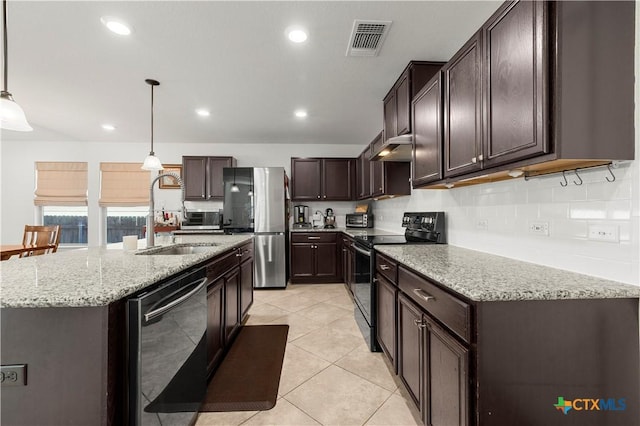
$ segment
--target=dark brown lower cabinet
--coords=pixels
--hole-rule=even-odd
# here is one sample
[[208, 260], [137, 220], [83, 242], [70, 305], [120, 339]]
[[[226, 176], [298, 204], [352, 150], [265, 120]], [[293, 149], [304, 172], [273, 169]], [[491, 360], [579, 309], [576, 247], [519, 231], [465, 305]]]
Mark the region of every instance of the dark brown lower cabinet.
[[377, 325], [376, 330], [378, 343], [396, 369], [397, 368], [396, 359], [396, 312], [397, 288], [378, 273], [376, 276], [376, 314]]
[[240, 272], [239, 268], [235, 268], [224, 277], [225, 315], [225, 326], [224, 328], [225, 342], [229, 342], [234, 337], [238, 330], [241, 322], [240, 319], [239, 300], [240, 296]]
[[337, 282], [342, 278], [339, 270], [337, 232], [311, 232], [309, 233], [292, 233], [291, 237], [290, 254], [291, 282], [296, 283], [320, 283]]
[[438, 325], [408, 298], [401, 293], [398, 297], [398, 374], [420, 412], [426, 426], [460, 426], [468, 424], [468, 377], [469, 350], [463, 346], [447, 331]]
[[207, 360], [207, 372], [211, 373], [221, 360], [224, 350], [224, 278], [220, 278], [219, 280], [209, 285], [207, 292], [207, 330], [206, 334]]
[[242, 262], [240, 268], [241, 293], [240, 295], [241, 309], [240, 311], [242, 320], [246, 315], [253, 302], [253, 275], [254, 263], [252, 257]]

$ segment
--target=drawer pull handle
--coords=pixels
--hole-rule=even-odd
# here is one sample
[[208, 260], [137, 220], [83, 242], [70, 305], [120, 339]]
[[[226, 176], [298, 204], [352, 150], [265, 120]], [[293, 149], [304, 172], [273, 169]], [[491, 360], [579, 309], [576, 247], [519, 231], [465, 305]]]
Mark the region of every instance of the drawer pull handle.
[[385, 271], [390, 269], [390, 267], [389, 266], [385, 264], [381, 264], [380, 267], [381, 269]]
[[419, 288], [413, 290], [414, 294], [415, 294], [420, 297], [426, 301], [435, 300], [435, 297], [430, 295]]
[[422, 320], [414, 320], [414, 324], [419, 328], [426, 328], [427, 326], [426, 322]]
[[320, 237], [314, 236], [310, 236], [309, 235], [308, 240], [319, 240], [322, 238]]

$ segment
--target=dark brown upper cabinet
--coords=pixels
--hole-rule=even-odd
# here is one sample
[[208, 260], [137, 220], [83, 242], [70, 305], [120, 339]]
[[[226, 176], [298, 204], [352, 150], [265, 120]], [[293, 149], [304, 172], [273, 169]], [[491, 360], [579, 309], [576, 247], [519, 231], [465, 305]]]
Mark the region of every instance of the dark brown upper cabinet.
[[411, 133], [412, 129], [411, 112], [411, 102], [413, 98], [431, 78], [442, 67], [443, 63], [439, 62], [417, 61], [411, 61], [407, 66], [386, 96], [383, 101], [384, 127], [383, 131], [384, 137], [383, 143], [391, 138]]
[[371, 172], [369, 156], [370, 154], [370, 146], [366, 146], [368, 147], [361, 153], [357, 159], [357, 199], [361, 200], [369, 198], [371, 195]]
[[386, 198], [395, 196], [410, 195], [411, 191], [410, 177], [411, 175], [411, 166], [410, 162], [391, 161], [369, 161], [368, 156], [376, 147], [382, 144], [383, 132], [380, 132], [376, 137], [368, 146], [361, 155], [364, 159], [358, 174], [358, 187], [361, 188], [358, 199], [377, 198]]
[[547, 136], [548, 110], [547, 66], [546, 53], [547, 39], [545, 7], [543, 2], [529, 1], [519, 1], [509, 4], [491, 17], [482, 28], [483, 36], [485, 91], [484, 97], [486, 118], [482, 165], [486, 168], [545, 153], [550, 149]]
[[439, 71], [416, 96], [412, 102], [413, 144], [412, 159], [413, 163], [412, 174], [412, 187], [416, 187], [442, 178], [442, 116], [442, 75]]
[[292, 186], [292, 199], [298, 201], [350, 201], [355, 199], [356, 175], [356, 158], [291, 158]]
[[183, 172], [182, 170], [185, 189], [185, 201], [215, 201], [224, 199], [223, 168], [228, 167], [235, 167], [236, 163], [235, 158], [231, 157], [188, 156], [182, 156]]
[[465, 44], [443, 68], [444, 82], [444, 176], [449, 177], [459, 175], [481, 169], [482, 151], [482, 51], [482, 33], [479, 31]]
[[634, 102], [635, 2], [586, 2], [508, 1], [501, 6], [443, 68], [443, 138], [444, 178], [438, 181], [423, 181], [423, 185], [432, 188], [459, 186], [509, 179], [515, 170], [532, 176], [608, 164], [616, 160], [631, 160], [635, 158]]

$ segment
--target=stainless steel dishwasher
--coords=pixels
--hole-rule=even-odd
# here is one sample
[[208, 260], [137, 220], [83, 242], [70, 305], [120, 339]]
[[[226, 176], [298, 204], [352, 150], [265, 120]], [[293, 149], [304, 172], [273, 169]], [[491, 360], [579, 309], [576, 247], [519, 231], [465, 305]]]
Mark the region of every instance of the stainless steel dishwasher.
[[127, 305], [129, 372], [128, 397], [129, 425], [187, 425], [193, 422], [206, 391], [206, 336], [207, 308], [206, 293], [207, 281], [205, 268], [199, 268], [169, 280], [148, 291], [141, 292], [128, 299]]

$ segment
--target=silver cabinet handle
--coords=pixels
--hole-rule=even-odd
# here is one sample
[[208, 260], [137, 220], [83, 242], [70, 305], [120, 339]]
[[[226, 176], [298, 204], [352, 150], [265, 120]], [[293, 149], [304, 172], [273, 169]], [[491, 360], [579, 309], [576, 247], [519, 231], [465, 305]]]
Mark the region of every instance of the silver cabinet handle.
[[471, 160], [472, 163], [475, 164], [477, 163], [477, 157], [473, 157]]
[[308, 240], [320, 240], [321, 238], [322, 237], [312, 236], [308, 236]]
[[322, 197], [318, 196], [316, 197], [319, 199]]
[[426, 301], [435, 300], [435, 297], [430, 295], [419, 288], [413, 290], [414, 294], [415, 294], [420, 297]]
[[236, 256], [237, 257], [241, 257], [244, 256], [240, 253], [236, 253], [235, 257]]
[[389, 266], [385, 264], [381, 264], [380, 267], [383, 270], [389, 270], [390, 268]]
[[478, 157], [478, 160], [481, 161], [483, 160], [483, 156], [481, 153]]
[[[147, 322], [165, 313], [170, 310], [174, 307], [182, 303], [188, 299], [200, 290], [207, 283], [208, 279], [206, 277], [201, 279], [190, 284], [196, 287], [190, 291], [186, 294], [178, 298], [173, 300], [165, 305], [151, 311], [145, 314], [144, 317], [145, 321]], [[161, 300], [162, 303], [165, 300]]]

